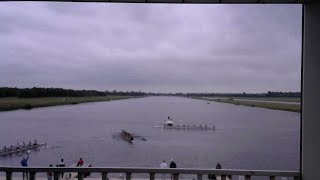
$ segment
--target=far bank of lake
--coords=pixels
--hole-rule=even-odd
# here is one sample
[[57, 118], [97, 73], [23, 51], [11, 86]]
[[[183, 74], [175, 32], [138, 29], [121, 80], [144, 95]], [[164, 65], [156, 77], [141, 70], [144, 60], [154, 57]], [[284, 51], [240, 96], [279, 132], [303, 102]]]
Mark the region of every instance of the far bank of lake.
[[270, 109], [287, 111], [296, 112], [301, 112], [301, 107], [300, 98], [274, 98], [270, 97], [270, 98], [266, 97], [262, 98], [254, 97], [243, 98], [233, 97], [191, 97], [195, 99], [200, 99], [202, 100], [219, 102], [223, 103], [227, 103], [237, 105], [241, 105], [253, 107], [265, 108]]

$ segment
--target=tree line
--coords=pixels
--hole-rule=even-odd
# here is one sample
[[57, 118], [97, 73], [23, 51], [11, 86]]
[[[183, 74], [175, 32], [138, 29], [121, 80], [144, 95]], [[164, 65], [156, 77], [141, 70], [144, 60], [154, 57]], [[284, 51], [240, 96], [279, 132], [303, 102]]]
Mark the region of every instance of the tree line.
[[281, 92], [269, 91], [266, 93], [248, 93], [244, 92], [240, 93], [150, 93], [152, 92], [147, 93], [139, 91], [115, 91], [117, 90], [109, 91], [83, 90], [77, 90], [58, 88], [42, 88], [38, 87], [28, 88], [20, 88], [4, 87], [0, 87], [0, 97], [18, 97], [22, 98], [43, 97], [75, 97], [98, 96], [116, 95], [121, 96], [144, 96], [148, 95], [157, 96], [180, 96], [187, 97], [196, 96], [201, 97], [199, 96], [214, 97], [301, 97], [301, 92]]
[[146, 94], [139, 91], [140, 92], [129, 91], [131, 92], [113, 91], [107, 91], [101, 92], [103, 91], [89, 90], [77, 90], [58, 88], [40, 88], [36, 87], [30, 88], [18, 88], [4, 87], [0, 87], [0, 98], [3, 97], [17, 97], [24, 98], [45, 97], [80, 97], [97, 96], [118, 95], [125, 96], [123, 95], [134, 96], [141, 96]]

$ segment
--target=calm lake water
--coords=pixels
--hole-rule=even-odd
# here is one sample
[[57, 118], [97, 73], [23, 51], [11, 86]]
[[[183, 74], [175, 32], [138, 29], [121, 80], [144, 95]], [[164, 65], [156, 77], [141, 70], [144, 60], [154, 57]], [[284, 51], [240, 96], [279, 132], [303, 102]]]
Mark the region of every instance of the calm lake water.
[[[8, 145], [35, 139], [48, 142], [48, 149], [41, 148], [37, 151], [32, 151], [29, 161], [29, 166], [46, 166], [58, 163], [60, 158], [64, 158], [67, 165], [74, 163], [81, 157], [87, 162], [97, 166], [124, 166], [159, 167], [162, 160], [174, 159], [179, 167], [194, 168], [210, 168], [215, 167], [216, 163], [220, 162], [224, 168], [249, 169], [299, 170], [299, 128], [300, 114], [296, 113], [212, 102], [208, 105], [206, 101], [176, 97], [147, 97], [143, 98], [62, 106], [4, 112], [0, 112], [0, 145]], [[171, 116], [176, 124], [200, 124], [215, 125], [218, 130], [212, 131], [188, 130], [170, 130], [155, 127], [163, 124], [168, 116]], [[130, 144], [118, 138], [113, 138], [114, 134], [118, 133], [122, 129], [146, 137], [147, 141], [136, 140], [135, 144]], [[21, 154], [0, 157], [0, 165], [13, 165], [20, 166]]]

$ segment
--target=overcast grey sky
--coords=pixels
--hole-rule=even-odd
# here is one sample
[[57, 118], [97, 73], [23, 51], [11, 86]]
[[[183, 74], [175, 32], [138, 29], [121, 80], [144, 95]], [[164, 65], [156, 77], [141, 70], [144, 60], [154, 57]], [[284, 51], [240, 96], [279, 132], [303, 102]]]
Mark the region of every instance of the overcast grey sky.
[[31, 2], [0, 2], [0, 86], [21, 87], [57, 87], [79, 89], [116, 90], [168, 92], [265, 92], [270, 90], [277, 91], [300, 91], [301, 45], [301, 5], [189, 5], [167, 4], [122, 4], [100, 3], [65, 3]]

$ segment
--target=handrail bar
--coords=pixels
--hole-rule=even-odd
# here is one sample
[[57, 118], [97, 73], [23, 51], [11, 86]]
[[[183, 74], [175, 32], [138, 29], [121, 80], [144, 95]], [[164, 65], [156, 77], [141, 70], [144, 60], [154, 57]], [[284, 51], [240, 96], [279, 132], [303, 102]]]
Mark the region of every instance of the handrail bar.
[[297, 177], [301, 177], [301, 171], [290, 171], [268, 170], [250, 170], [228, 169], [204, 169], [182, 168], [177, 168], [173, 169], [167, 168], [166, 169], [162, 168], [137, 167], [8, 167], [4, 167], [0, 167], [0, 172], [33, 172], [37, 173], [46, 172], [55, 172], [59, 173], [66, 172], [70, 172], [89, 173], [87, 172], [96, 173], [144, 173], [148, 174], [152, 173], [163, 174], [204, 174], [227, 175], [232, 175], [253, 176], [276, 176]]

